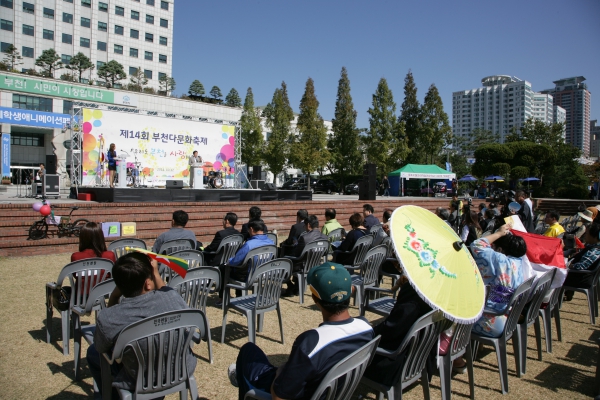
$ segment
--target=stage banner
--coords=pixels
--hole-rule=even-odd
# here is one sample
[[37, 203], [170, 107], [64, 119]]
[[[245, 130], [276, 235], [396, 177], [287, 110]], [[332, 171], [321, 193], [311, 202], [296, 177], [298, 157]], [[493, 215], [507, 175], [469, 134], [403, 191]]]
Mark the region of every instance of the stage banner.
[[196, 149], [204, 162], [204, 175], [211, 171], [220, 171], [223, 176], [235, 173], [234, 156], [234, 126], [150, 116], [94, 109], [83, 109], [83, 170], [82, 185], [86, 186], [99, 184], [105, 180], [107, 172], [106, 154], [112, 142], [116, 145], [117, 157], [125, 158], [129, 166], [133, 167], [135, 162], [139, 163], [139, 182], [150, 186], [163, 186], [167, 179], [180, 179], [189, 185], [189, 158]]

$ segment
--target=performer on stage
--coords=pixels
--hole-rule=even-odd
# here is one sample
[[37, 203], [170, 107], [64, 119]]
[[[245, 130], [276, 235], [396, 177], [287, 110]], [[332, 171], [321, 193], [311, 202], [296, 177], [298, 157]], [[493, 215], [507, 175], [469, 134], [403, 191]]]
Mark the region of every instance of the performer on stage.
[[198, 155], [198, 151], [193, 151], [193, 155], [189, 157], [189, 166], [190, 164], [189, 170], [190, 174], [189, 184], [190, 188], [193, 188], [194, 180], [194, 169], [193, 165], [196, 165], [196, 167], [200, 167], [201, 166], [197, 164], [202, 164], [203, 162], [202, 157]]
[[40, 168], [38, 172], [35, 180], [38, 181], [43, 182], [43, 178], [45, 174], [45, 167], [43, 163], [40, 163], [39, 168]]
[[[110, 187], [114, 189], [114, 181], [117, 167], [115, 157], [117, 157], [116, 149], [116, 145], [112, 142], [109, 147], [109, 149], [107, 153], [108, 165], [109, 179]], [[121, 179], [126, 179], [126, 177], [121, 177]]]

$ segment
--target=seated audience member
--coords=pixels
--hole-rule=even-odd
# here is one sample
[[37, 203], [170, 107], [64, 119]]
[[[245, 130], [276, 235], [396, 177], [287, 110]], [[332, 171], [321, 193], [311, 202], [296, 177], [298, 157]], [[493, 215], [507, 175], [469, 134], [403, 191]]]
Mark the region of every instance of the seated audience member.
[[197, 246], [195, 234], [190, 230], [184, 229], [189, 219], [188, 213], [182, 210], [178, 210], [173, 212], [170, 230], [159, 235], [154, 243], [152, 250], [153, 252], [158, 253], [163, 243], [173, 240], [186, 239], [191, 240], [194, 245]]
[[460, 223], [460, 218], [459, 209], [457, 208], [458, 204], [458, 202], [451, 202], [450, 205], [448, 212], [449, 214], [447, 221], [451, 227], [455, 230], [458, 230]]
[[[475, 241], [471, 244], [470, 248], [483, 279], [484, 284], [489, 287], [490, 292], [485, 307], [496, 312], [505, 312], [508, 301], [518, 286], [524, 282], [521, 256], [526, 255], [527, 247], [523, 238], [510, 234], [508, 225], [502, 225], [496, 232]], [[497, 337], [501, 334], [506, 322], [506, 315], [499, 316], [488, 314], [484, 312], [482, 316], [474, 325], [473, 332], [490, 337]]]
[[390, 235], [389, 230], [389, 221], [390, 221], [393, 210], [387, 209], [385, 209], [382, 218], [383, 222], [382, 226], [383, 230], [386, 234], [388, 236]]
[[478, 213], [478, 217], [480, 220], [484, 218], [484, 214], [487, 208], [485, 203], [480, 203], [478, 207], [479, 212]]
[[281, 243], [281, 247], [284, 255], [293, 255], [294, 247], [298, 244], [298, 240], [301, 234], [306, 231], [305, 221], [308, 216], [308, 211], [305, 209], [301, 209], [297, 211], [296, 222], [291, 228], [287, 239]]
[[560, 214], [554, 210], [550, 210], [552, 211], [547, 212], [545, 216], [544, 222], [549, 225], [548, 229], [545, 231], [544, 236], [551, 237], [558, 237], [562, 236], [565, 232], [564, 228], [557, 222], [560, 218]]
[[100, 258], [105, 258], [115, 263], [116, 259], [115, 255], [112, 251], [108, 251], [106, 246], [104, 234], [100, 226], [94, 222], [87, 222], [81, 229], [79, 235], [79, 251], [72, 254], [71, 257], [71, 262], [78, 261], [84, 259], [99, 257]]
[[531, 209], [529, 205], [525, 200], [527, 195], [521, 189], [515, 193], [515, 198], [516, 202], [520, 204], [521, 208], [517, 212], [526, 230], [530, 233], [534, 232], [533, 219], [533, 214]]
[[296, 338], [287, 362], [278, 368], [272, 365], [263, 351], [253, 343], [246, 343], [240, 350], [235, 364], [230, 365], [228, 373], [231, 383], [239, 388], [239, 400], [244, 399], [245, 393], [253, 388], [270, 393], [274, 399], [309, 399], [332, 366], [373, 339], [373, 329], [363, 317], [354, 318], [349, 315], [348, 308], [352, 291], [350, 274], [340, 264], [326, 263], [312, 269], [308, 274], [307, 281], [312, 294], [313, 301], [321, 312], [323, 322], [316, 328], [304, 332]]
[[476, 211], [470, 211], [464, 214], [465, 218], [461, 228], [461, 232], [460, 236], [462, 241], [468, 246], [479, 237], [481, 236], [482, 230], [480, 226], [478, 220]]
[[363, 225], [364, 219], [359, 213], [355, 213], [350, 216], [349, 220], [352, 230], [347, 233], [346, 237], [336, 249], [333, 254], [333, 261], [342, 264], [348, 264], [353, 262], [354, 254], [346, 254], [343, 252], [348, 252], [352, 250], [357, 240], [361, 237], [367, 234], [366, 228]]
[[[112, 273], [116, 286], [109, 300], [108, 307], [98, 312], [94, 337], [94, 343], [87, 350], [87, 361], [98, 390], [102, 390], [100, 358], [102, 353], [110, 352], [122, 330], [134, 322], [166, 312], [187, 309], [187, 305], [179, 293], [165, 285], [158, 271], [157, 263], [144, 254], [133, 252], [120, 257], [113, 268]], [[130, 348], [125, 352], [121, 364], [115, 363], [111, 368], [114, 387], [125, 388], [129, 390], [134, 390], [137, 377], [137, 365], [136, 356]], [[191, 349], [188, 349], [187, 366], [188, 374], [193, 374], [196, 364], [196, 359], [193, 355]], [[147, 347], [145, 342], [139, 344], [144, 357], [148, 357]], [[119, 397], [113, 388], [113, 398]], [[95, 393], [95, 398], [99, 397], [100, 393]], [[118, 303], [121, 296], [125, 297]]]
[[216, 232], [216, 233], [211, 243], [203, 249], [205, 264], [210, 265], [214, 258], [214, 254], [209, 253], [215, 253], [218, 249], [223, 239], [229, 236], [240, 233], [235, 227], [238, 218], [235, 213], [230, 212], [225, 215], [223, 219], [222, 224], [223, 229]]
[[436, 215], [441, 219], [446, 222], [450, 227], [451, 225], [448, 219], [450, 218], [450, 211], [447, 209], [442, 207], [438, 207], [436, 210]]
[[582, 212], [578, 212], [580, 219], [581, 224], [575, 233], [575, 236], [581, 240], [583, 240], [586, 231], [590, 226], [593, 221], [594, 217], [594, 213], [590, 210], [596, 207], [590, 207]]
[[322, 228], [321, 232], [326, 235], [327, 235], [334, 230], [339, 229], [343, 229], [342, 225], [336, 220], [336, 210], [332, 208], [327, 208], [325, 211], [325, 220], [326, 220]]
[[[596, 223], [592, 223], [585, 234], [585, 248], [580, 251], [574, 256], [569, 264], [569, 270], [597, 270], [600, 259], [600, 224]], [[578, 287], [588, 286], [592, 284], [593, 275], [589, 274], [567, 274], [564, 284], [565, 286]], [[574, 295], [574, 291], [565, 291], [565, 300], [570, 301]]]
[[498, 208], [497, 203], [493, 202], [490, 203], [488, 208], [494, 211], [494, 213], [496, 216], [500, 216], [501, 214], [500, 210]]
[[364, 204], [363, 207], [364, 223], [367, 233], [371, 231], [370, 230], [372, 226], [380, 224], [380, 222], [378, 218], [373, 215], [374, 213], [374, 208], [369, 204]]
[[493, 209], [486, 209], [483, 220], [480, 224], [482, 231], [482, 235], [480, 236], [485, 236], [489, 234], [493, 233], [495, 225], [495, 219], [496, 215]]
[[[256, 206], [254, 206], [249, 209], [249, 219], [248, 223], [243, 224], [241, 229], [241, 233], [244, 237], [244, 240], [248, 240], [249, 236], [250, 237], [249, 233], [248, 228], [249, 223], [253, 221], [259, 221], [263, 223], [264, 225], [264, 221], [261, 218], [262, 212], [260, 208]], [[268, 233], [268, 230], [265, 223], [264, 228], [264, 233]]]

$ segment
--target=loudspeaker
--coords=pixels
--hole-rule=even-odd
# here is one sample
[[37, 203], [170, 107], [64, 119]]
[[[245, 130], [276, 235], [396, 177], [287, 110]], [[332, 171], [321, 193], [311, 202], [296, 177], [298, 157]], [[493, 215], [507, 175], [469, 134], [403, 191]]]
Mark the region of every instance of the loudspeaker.
[[183, 187], [183, 181], [181, 180], [166, 180], [166, 188], [169, 189], [182, 189]]
[[262, 189], [262, 190], [275, 191], [276, 191], [276, 187], [275, 184], [271, 183], [265, 183], [263, 188]]
[[44, 174], [42, 188], [42, 195], [45, 197], [53, 196], [57, 198], [60, 197], [60, 180], [58, 175], [48, 174]]
[[363, 178], [359, 185], [359, 200], [376, 200], [376, 164], [365, 164], [363, 168]]
[[251, 187], [254, 189], [263, 189], [265, 185], [265, 181], [263, 180], [251, 180]]
[[250, 179], [255, 180], [261, 180], [261, 173], [262, 169], [261, 166], [253, 166], [252, 178]]
[[57, 170], [57, 159], [56, 155], [52, 154], [54, 155], [46, 155], [46, 161], [45, 165], [46, 173], [49, 174], [56, 174]]

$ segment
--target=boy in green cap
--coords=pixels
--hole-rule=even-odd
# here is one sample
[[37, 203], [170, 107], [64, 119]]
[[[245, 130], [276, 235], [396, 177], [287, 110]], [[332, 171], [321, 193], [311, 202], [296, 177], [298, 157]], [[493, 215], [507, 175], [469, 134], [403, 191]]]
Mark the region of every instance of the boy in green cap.
[[270, 364], [264, 352], [253, 343], [247, 343], [241, 349], [235, 364], [230, 365], [228, 372], [231, 383], [239, 388], [239, 400], [243, 399], [246, 392], [251, 389], [257, 389], [271, 393], [273, 400], [282, 399], [310, 399], [323, 378], [335, 364], [373, 339], [373, 330], [368, 322], [362, 317], [352, 318], [348, 312], [349, 302], [352, 292], [351, 276], [341, 264], [328, 262], [311, 269], [306, 280], [314, 301], [322, 314], [323, 322], [319, 327], [304, 332], [296, 338], [288, 362], [278, 368]]

